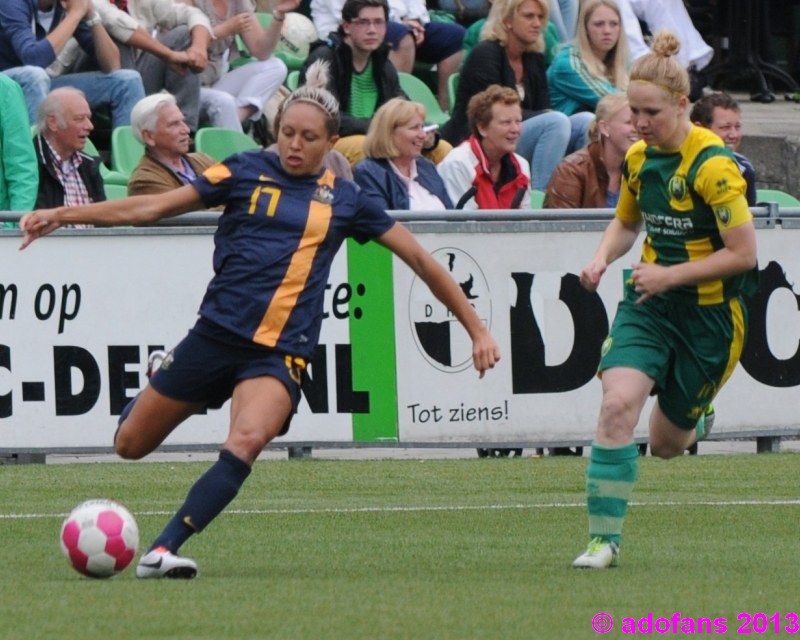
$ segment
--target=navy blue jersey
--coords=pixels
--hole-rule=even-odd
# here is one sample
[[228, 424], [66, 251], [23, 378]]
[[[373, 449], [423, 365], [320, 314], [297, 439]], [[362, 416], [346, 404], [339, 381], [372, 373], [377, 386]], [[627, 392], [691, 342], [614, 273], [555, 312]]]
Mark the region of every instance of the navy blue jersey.
[[335, 177], [328, 169], [317, 176], [293, 177], [284, 172], [275, 153], [258, 150], [237, 154], [207, 169], [194, 184], [207, 208], [226, 204], [215, 234], [214, 273], [199, 310], [201, 317], [241, 337], [295, 356], [310, 357], [318, 340], [323, 312], [324, 294], [332, 261], [343, 240], [350, 235], [363, 243], [390, 230], [395, 221], [361, 193], [355, 184]]

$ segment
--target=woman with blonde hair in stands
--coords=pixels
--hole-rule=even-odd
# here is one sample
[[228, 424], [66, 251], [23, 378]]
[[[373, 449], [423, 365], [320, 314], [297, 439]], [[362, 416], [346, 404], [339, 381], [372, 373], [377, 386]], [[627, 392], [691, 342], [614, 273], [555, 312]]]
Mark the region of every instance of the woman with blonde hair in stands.
[[583, 111], [594, 111], [598, 102], [603, 96], [627, 89], [628, 80], [628, 46], [619, 8], [614, 0], [585, 0], [581, 6], [576, 38], [573, 42], [560, 48], [547, 70], [547, 78], [550, 89], [552, 107], [568, 115]]
[[628, 99], [626, 93], [615, 93], [603, 97], [597, 105], [596, 118], [589, 130], [590, 144], [565, 158], [557, 167], [546, 190], [544, 208], [614, 208], [619, 198], [623, 162], [627, 151], [639, 137], [632, 123]]
[[355, 181], [362, 189], [364, 193], [378, 201], [384, 209], [425, 211], [451, 209], [452, 204], [444, 184], [433, 162], [422, 156], [424, 144], [428, 135], [424, 129], [426, 110], [422, 104], [401, 98], [392, 98], [377, 110], [370, 123], [364, 143], [365, 159], [356, 164], [353, 171]]

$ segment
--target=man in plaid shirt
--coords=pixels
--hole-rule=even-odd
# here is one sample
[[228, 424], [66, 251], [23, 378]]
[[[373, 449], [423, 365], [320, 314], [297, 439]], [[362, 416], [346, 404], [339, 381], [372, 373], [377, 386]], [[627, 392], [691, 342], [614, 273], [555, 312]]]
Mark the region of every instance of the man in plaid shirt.
[[37, 126], [38, 132], [34, 143], [39, 163], [39, 187], [35, 208], [52, 208], [60, 206], [74, 206], [107, 200], [99, 167], [100, 160], [83, 152], [86, 140], [93, 129], [90, 107], [81, 91], [70, 87], [63, 87], [51, 91], [40, 104]]

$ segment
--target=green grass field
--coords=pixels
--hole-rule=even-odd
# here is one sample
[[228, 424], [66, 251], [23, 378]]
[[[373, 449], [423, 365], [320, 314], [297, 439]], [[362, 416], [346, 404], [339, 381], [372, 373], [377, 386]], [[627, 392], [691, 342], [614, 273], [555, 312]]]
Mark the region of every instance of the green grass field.
[[[715, 637], [739, 637], [740, 613], [775, 615], [763, 635], [789, 638], [790, 614], [800, 611], [797, 564], [799, 548], [798, 453], [692, 457], [666, 462], [647, 457], [641, 460], [639, 479], [625, 527], [620, 568], [603, 571], [577, 571], [569, 565], [586, 544], [583, 480], [586, 458], [340, 461], [305, 460], [260, 462], [231, 508], [181, 550], [199, 562], [201, 575], [193, 581], [137, 581], [132, 568], [109, 580], [85, 579], [68, 567], [56, 541], [63, 516], [80, 501], [92, 497], [112, 497], [125, 503], [138, 519], [143, 546], [151, 541], [208, 462], [0, 466], [0, 638], [290, 638], [294, 639], [429, 638], [598, 638], [590, 623], [599, 611], [614, 616], [615, 627], [605, 638], [622, 638], [624, 618], [664, 617], [723, 618], [727, 633], [706, 633]], [[636, 635], [683, 637], [654, 631]]]

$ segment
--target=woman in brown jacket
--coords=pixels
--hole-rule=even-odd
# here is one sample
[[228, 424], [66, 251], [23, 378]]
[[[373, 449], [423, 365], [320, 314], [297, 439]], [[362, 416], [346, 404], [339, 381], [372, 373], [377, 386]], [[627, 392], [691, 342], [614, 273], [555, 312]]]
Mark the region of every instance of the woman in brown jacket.
[[598, 102], [595, 120], [588, 131], [590, 143], [585, 147], [565, 157], [557, 167], [547, 187], [544, 203], [544, 208], [615, 208], [619, 193], [622, 165], [627, 149], [639, 138], [632, 124], [626, 93], [616, 93], [605, 96]]

